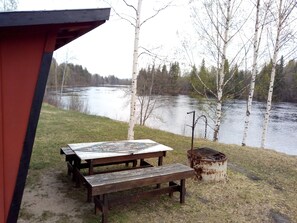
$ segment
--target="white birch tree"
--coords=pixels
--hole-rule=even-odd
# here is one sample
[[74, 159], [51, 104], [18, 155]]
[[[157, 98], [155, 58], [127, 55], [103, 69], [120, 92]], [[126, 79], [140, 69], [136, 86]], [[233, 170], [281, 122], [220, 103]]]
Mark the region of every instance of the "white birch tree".
[[204, 44], [205, 49], [208, 51], [208, 55], [211, 55], [213, 61], [216, 67], [216, 88], [214, 91], [200, 76], [196, 76], [207, 91], [216, 99], [213, 140], [217, 142], [221, 125], [222, 115], [222, 108], [224, 96], [224, 90], [235, 75], [235, 72], [230, 72], [227, 77], [225, 68], [227, 64], [235, 64], [240, 60], [239, 58], [244, 50], [244, 46], [234, 47], [231, 49], [230, 45], [240, 31], [247, 20], [242, 20], [243, 14], [241, 14], [241, 17], [238, 21], [239, 14], [241, 11], [241, 5], [242, 1], [230, 0], [218, 0], [212, 1], [208, 0], [203, 2], [203, 7], [204, 15], [197, 5], [202, 4], [198, 2], [192, 7], [195, 21], [195, 27], [202, 40], [198, 45]]
[[221, 123], [222, 113], [222, 104], [223, 90], [225, 79], [225, 75], [224, 68], [226, 61], [226, 57], [228, 45], [230, 40], [229, 37], [230, 22], [231, 16], [231, 0], [226, 1], [226, 11], [227, 12], [223, 13], [224, 17], [223, 36], [221, 37], [223, 42], [223, 45], [221, 55], [220, 54], [221, 60], [218, 72], [217, 98], [216, 115], [216, 119], [214, 131], [214, 135], [213, 137], [214, 141], [218, 141], [218, 136]]
[[296, 11], [297, 1], [289, 0], [280, 0], [275, 2], [275, 10], [271, 10], [271, 15], [274, 19], [275, 24], [274, 28], [276, 29], [275, 34], [275, 38], [272, 38], [273, 44], [272, 68], [270, 76], [270, 80], [268, 94], [266, 109], [263, 126], [261, 144], [261, 148], [265, 148], [266, 137], [269, 121], [272, 103], [272, 99], [275, 79], [276, 69], [277, 64], [281, 48], [285, 46], [285, 44], [289, 42], [292, 37], [292, 33], [290, 29], [290, 23], [291, 25], [290, 17], [293, 11]]
[[266, 4], [264, 9], [263, 7], [264, 13], [264, 14], [261, 20], [260, 16], [260, 12], [261, 8], [260, 4], [261, 2], [260, 0], [256, 0], [256, 4], [255, 9], [256, 7], [255, 24], [253, 42], [253, 56], [252, 69], [252, 73], [249, 92], [246, 111], [243, 136], [242, 142], [242, 146], [245, 146], [247, 138], [249, 125], [250, 115], [252, 111], [252, 105], [254, 93], [256, 79], [258, 63], [259, 52], [260, 44], [261, 42], [263, 29], [266, 22], [267, 15], [270, 4], [270, 3]]
[[68, 67], [69, 61], [70, 61], [68, 49], [65, 54], [64, 62], [63, 63], [62, 76], [60, 90], [60, 101], [63, 93], [63, 91], [65, 82], [68, 75], [69, 70]]
[[68, 71], [68, 61], [65, 61], [64, 64], [63, 68], [62, 77], [60, 91], [60, 99], [61, 99], [63, 92], [65, 81], [67, 77]]
[[[141, 27], [140, 18], [141, 12], [142, 0], [138, 0], [138, 2], [137, 9], [135, 9], [136, 17], [136, 23], [134, 27], [135, 28], [134, 41], [133, 59], [132, 76], [131, 96], [130, 109], [130, 115], [128, 133], [128, 140], [130, 140], [134, 139], [134, 128], [136, 120], [136, 115], [135, 117], [136, 110], [137, 84], [138, 64], [138, 57], [139, 43], [140, 25]], [[126, 4], [131, 7], [133, 6]]]
[[[122, 0], [126, 6], [134, 11], [135, 15], [131, 16], [126, 14], [123, 14], [119, 13], [114, 7], [113, 9], [117, 16], [131, 24], [134, 28], [134, 45], [133, 54], [132, 75], [131, 94], [130, 109], [129, 124], [128, 133], [128, 137], [127, 135], [128, 140], [133, 140], [134, 138], [134, 129], [136, 121], [136, 111], [137, 89], [137, 84], [138, 66], [138, 62], [140, 54], [139, 51], [140, 34], [141, 28], [144, 24], [155, 17], [162, 11], [168, 7], [171, 3], [172, 2], [170, 2], [163, 7], [159, 9], [155, 10], [153, 14], [147, 18], [143, 20], [141, 20], [141, 12], [143, 0], [137, 0], [137, 4], [136, 8], [133, 4], [128, 3], [128, 1], [124, 0]], [[108, 1], [104, 1], [107, 3], [112, 7], [112, 6]]]

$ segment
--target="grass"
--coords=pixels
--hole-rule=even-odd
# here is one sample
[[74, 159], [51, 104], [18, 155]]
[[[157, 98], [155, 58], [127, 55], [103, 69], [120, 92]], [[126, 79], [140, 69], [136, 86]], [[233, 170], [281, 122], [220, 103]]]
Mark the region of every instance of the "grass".
[[[228, 178], [226, 182], [216, 183], [208, 183], [198, 182], [192, 179], [187, 181], [187, 191], [186, 202], [183, 206], [179, 204], [177, 195], [172, 198], [164, 196], [129, 204], [121, 207], [115, 207], [110, 211], [109, 218], [110, 222], [158, 222], [244, 222], [297, 222], [297, 157], [286, 155], [269, 150], [216, 143], [203, 140], [195, 140], [195, 145], [201, 147], [210, 147], [226, 154], [228, 158]], [[60, 110], [44, 103], [42, 110], [37, 131], [26, 187], [27, 193], [34, 190], [38, 194], [44, 194], [42, 183], [42, 179], [51, 173], [57, 176], [57, 180], [60, 185], [58, 189], [61, 194], [66, 199], [75, 201], [77, 207], [73, 213], [55, 213], [44, 210], [39, 212], [43, 215], [36, 217], [30, 211], [29, 201], [25, 199], [20, 216], [20, 220], [41, 219], [57, 222], [72, 222], [68, 219], [74, 216], [77, 222], [100, 222], [100, 217], [93, 214], [93, 204], [86, 205], [85, 199], [86, 191], [82, 188], [74, 188], [73, 184], [67, 175], [66, 165], [63, 158], [58, 152], [61, 147], [71, 143], [117, 140], [126, 140], [128, 126], [127, 123], [115, 121], [107, 118], [82, 114], [77, 112]], [[190, 138], [140, 126], [136, 126], [135, 133], [135, 139], [148, 138], [171, 147], [175, 150], [168, 153], [163, 163], [180, 163], [187, 164], [186, 152], [190, 147]], [[48, 197], [40, 196], [40, 202]], [[38, 193], [38, 189], [43, 192]]]

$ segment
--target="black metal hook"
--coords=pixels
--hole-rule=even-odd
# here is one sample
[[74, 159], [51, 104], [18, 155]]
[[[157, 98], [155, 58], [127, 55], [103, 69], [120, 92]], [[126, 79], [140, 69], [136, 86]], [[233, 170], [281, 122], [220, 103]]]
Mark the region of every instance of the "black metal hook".
[[207, 118], [205, 115], [200, 115], [195, 121], [195, 116], [196, 112], [194, 111], [189, 111], [191, 112], [187, 112], [187, 114], [193, 114], [193, 118], [192, 125], [186, 125], [192, 128], [192, 138], [191, 149], [193, 149], [194, 133], [196, 125], [200, 118], [204, 118], [205, 124], [205, 130], [204, 137], [206, 140], [207, 134], [207, 127], [208, 123]]

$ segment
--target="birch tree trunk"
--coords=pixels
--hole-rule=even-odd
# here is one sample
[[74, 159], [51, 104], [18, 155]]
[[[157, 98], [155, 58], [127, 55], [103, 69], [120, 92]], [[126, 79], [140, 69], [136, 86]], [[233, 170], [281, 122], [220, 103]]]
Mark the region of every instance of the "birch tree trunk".
[[55, 85], [56, 99], [58, 99], [58, 64], [56, 64], [55, 69], [55, 77], [54, 75], [55, 79]]
[[259, 28], [259, 18], [260, 4], [260, 0], [257, 0], [256, 7], [256, 16], [255, 27], [253, 43], [253, 55], [252, 74], [250, 86], [250, 89], [247, 103], [247, 107], [245, 120], [243, 136], [242, 142], [242, 146], [245, 146], [248, 132], [249, 124], [249, 120], [252, 108], [252, 104], [254, 92], [256, 78], [257, 72], [257, 65], [259, 48], [260, 40], [258, 36]]
[[213, 139], [214, 141], [218, 141], [218, 136], [221, 123], [222, 113], [222, 103], [223, 91], [225, 74], [224, 69], [226, 58], [227, 49], [229, 41], [228, 37], [230, 25], [230, 16], [231, 0], [227, 1], [226, 9], [227, 11], [225, 19], [224, 32], [223, 47], [221, 57], [221, 64], [219, 69], [218, 86], [217, 99], [216, 114], [216, 118], [214, 132]]
[[64, 83], [66, 78], [68, 65], [68, 64], [67, 60], [64, 65], [63, 73], [62, 74], [62, 78], [60, 92], [60, 100], [61, 98], [63, 93]]
[[[261, 148], [264, 148], [265, 146], [267, 132], [270, 116], [272, 103], [272, 99], [274, 86], [275, 77], [276, 69], [276, 62], [279, 50], [279, 49], [276, 48], [274, 52], [274, 53], [272, 61], [272, 66], [271, 77], [269, 87], [268, 97], [267, 101], [266, 110], [264, 118], [264, 122], [263, 127], [261, 144]], [[279, 45], [278, 40], [276, 43], [276, 47], [280, 46]]]
[[140, 24], [140, 18], [141, 10], [142, 0], [138, 0], [138, 4], [136, 14], [135, 37], [134, 40], [133, 65], [132, 72], [132, 80], [131, 93], [130, 112], [129, 126], [128, 133], [128, 140], [133, 140], [134, 138], [134, 128], [136, 120], [136, 115], [135, 117], [136, 111], [136, 104], [137, 84], [138, 64], [138, 54], [139, 44]]
[[290, 24], [292, 24], [290, 16], [297, 6], [297, 1], [285, 0], [280, 0], [276, 3], [277, 7], [277, 13], [274, 13], [273, 16], [277, 15], [276, 20], [276, 26], [277, 30], [276, 30], [273, 54], [272, 63], [272, 68], [269, 87], [267, 102], [266, 110], [264, 120], [263, 127], [261, 144], [261, 148], [265, 148], [266, 137], [269, 121], [271, 109], [274, 86], [278, 56], [281, 48], [294, 37], [294, 33], [290, 32]]
[[273, 92], [274, 86], [275, 77], [277, 61], [278, 56], [280, 48], [280, 34], [283, 27], [282, 26], [283, 22], [282, 5], [283, 1], [281, 0], [279, 1], [278, 16], [277, 29], [273, 55], [272, 62], [272, 68], [268, 93], [268, 95], [266, 109], [263, 126], [261, 144], [261, 148], [264, 148], [265, 146], [267, 132], [269, 121], [271, 109]]

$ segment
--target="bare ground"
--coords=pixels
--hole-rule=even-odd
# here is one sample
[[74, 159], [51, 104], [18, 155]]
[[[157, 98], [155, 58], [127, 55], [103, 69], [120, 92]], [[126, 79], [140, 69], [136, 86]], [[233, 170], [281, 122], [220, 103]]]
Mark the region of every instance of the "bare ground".
[[61, 172], [48, 171], [46, 175], [41, 175], [40, 182], [32, 187], [26, 187], [24, 193], [22, 202], [21, 211], [18, 223], [28, 223], [43, 222], [47, 223], [58, 222], [68, 222], [79, 223], [83, 221], [76, 216], [81, 214], [86, 211], [84, 209], [92, 210], [93, 210], [93, 204], [85, 202], [82, 206], [82, 202], [85, 199], [75, 200], [70, 196], [66, 196], [70, 193], [81, 193], [82, 189], [80, 188], [75, 188], [73, 183], [70, 178], [65, 178], [65, 173]]

